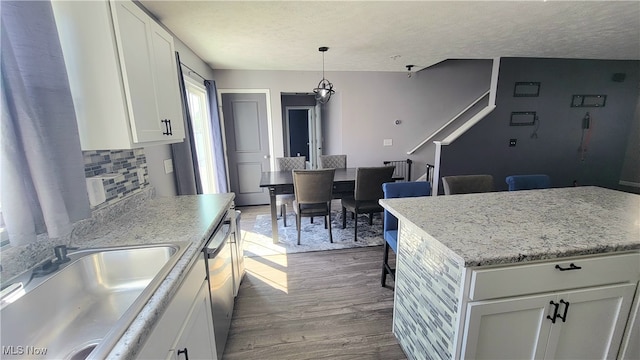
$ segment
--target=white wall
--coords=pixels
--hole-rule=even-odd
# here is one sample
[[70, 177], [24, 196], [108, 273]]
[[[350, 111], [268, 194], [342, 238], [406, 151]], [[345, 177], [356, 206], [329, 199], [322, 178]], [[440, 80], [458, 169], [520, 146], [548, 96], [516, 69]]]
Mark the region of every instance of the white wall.
[[[383, 160], [397, 160], [410, 158], [416, 162], [413, 173], [415, 179], [424, 172], [424, 163], [433, 163], [433, 148], [431, 143], [410, 157], [406, 153], [489, 88], [492, 60], [449, 60], [414, 74], [412, 78], [407, 78], [406, 72], [326, 72], [326, 76], [334, 85], [336, 93], [324, 107], [325, 145], [326, 153], [347, 154], [349, 167], [382, 165]], [[214, 70], [213, 75], [218, 89], [270, 89], [271, 112], [274, 138], [274, 156], [283, 156], [284, 146], [282, 123], [281, 93], [311, 92], [322, 76], [321, 71], [260, 71]], [[393, 146], [383, 146], [383, 139], [392, 139]], [[393, 124], [398, 119], [402, 121], [400, 125]]]

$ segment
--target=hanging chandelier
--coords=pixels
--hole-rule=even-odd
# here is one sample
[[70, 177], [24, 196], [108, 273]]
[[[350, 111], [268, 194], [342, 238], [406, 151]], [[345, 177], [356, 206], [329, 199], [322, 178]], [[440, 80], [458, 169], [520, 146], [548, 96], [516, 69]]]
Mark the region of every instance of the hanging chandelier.
[[333, 84], [328, 80], [324, 76], [324, 53], [330, 48], [326, 47], [320, 47], [319, 50], [322, 54], [323, 58], [322, 79], [318, 84], [317, 88], [313, 90], [315, 94], [315, 99], [321, 103], [326, 104], [330, 98], [335, 92], [333, 89]]

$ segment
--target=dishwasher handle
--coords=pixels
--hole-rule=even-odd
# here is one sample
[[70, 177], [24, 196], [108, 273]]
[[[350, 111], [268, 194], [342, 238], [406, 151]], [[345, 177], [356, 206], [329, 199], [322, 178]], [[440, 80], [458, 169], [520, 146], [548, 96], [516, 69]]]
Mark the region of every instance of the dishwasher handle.
[[213, 259], [221, 250], [224, 246], [232, 233], [231, 230], [231, 222], [229, 219], [225, 219], [214, 233], [210, 238], [203, 250], [205, 257], [209, 259]]

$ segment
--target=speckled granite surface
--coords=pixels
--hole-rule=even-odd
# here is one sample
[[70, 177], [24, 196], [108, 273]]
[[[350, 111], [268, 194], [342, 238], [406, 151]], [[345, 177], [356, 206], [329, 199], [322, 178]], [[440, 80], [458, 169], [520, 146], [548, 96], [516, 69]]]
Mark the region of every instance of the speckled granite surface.
[[402, 221], [409, 221], [454, 252], [467, 267], [514, 263], [554, 258], [640, 249], [640, 195], [636, 195], [597, 187], [574, 187], [553, 189], [396, 199], [383, 199], [379, 202]]

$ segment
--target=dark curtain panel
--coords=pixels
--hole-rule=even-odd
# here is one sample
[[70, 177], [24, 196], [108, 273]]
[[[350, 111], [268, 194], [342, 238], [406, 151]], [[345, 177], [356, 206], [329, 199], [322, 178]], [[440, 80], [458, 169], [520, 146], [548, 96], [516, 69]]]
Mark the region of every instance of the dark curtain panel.
[[222, 134], [218, 107], [216, 81], [209, 80], [205, 80], [205, 85], [209, 99], [210, 105], [210, 112], [212, 139], [214, 157], [214, 161], [216, 166], [215, 172], [217, 181], [217, 193], [223, 193], [228, 192], [227, 183], [226, 170]]
[[203, 193], [198, 167], [197, 155], [193, 135], [192, 123], [189, 110], [188, 102], [179, 53], [175, 52], [179, 78], [179, 85], [182, 99], [183, 109], [183, 114], [185, 125], [185, 140], [181, 143], [172, 144], [171, 146], [177, 192], [178, 195], [194, 195]]

